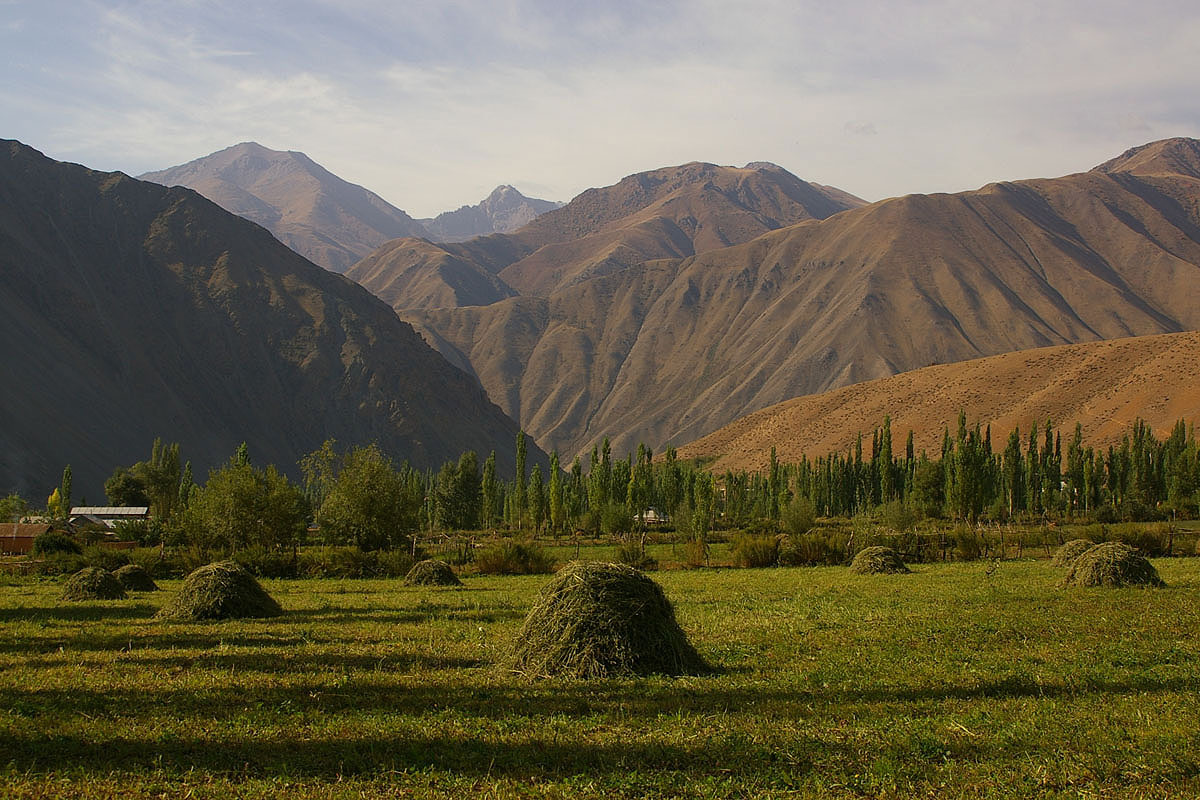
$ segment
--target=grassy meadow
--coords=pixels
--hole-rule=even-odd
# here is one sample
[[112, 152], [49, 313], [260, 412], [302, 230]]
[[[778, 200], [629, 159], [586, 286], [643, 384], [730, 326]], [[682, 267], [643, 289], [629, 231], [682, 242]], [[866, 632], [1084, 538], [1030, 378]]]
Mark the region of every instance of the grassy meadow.
[[854, 576], [844, 567], [678, 570], [653, 573], [674, 603], [681, 623], [717, 675], [592, 682], [524, 681], [502, 669], [507, 650], [543, 577], [468, 577], [464, 589], [409, 588], [397, 580], [264, 580], [287, 613], [280, 619], [217, 623], [164, 622], [152, 617], [181, 581], [160, 581], [164, 591], [117, 601], [63, 603], [61, 582], [7, 576], [0, 593], [0, 796], [153, 797], [1161, 797], [1200, 796], [1200, 559], [1157, 559], [1167, 589], [1061, 589], [1061, 573], [1042, 560], [915, 565], [912, 576]]

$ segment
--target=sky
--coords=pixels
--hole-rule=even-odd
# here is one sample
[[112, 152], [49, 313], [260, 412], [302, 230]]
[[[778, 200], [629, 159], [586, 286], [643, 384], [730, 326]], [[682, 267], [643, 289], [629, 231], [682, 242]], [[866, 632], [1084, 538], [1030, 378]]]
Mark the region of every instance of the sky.
[[833, 185], [869, 200], [917, 192], [961, 191], [999, 180], [1054, 176], [1085, 170], [1136, 145], [1171, 136], [1200, 137], [1200, 5], [1193, 0], [1059, 0], [992, 2], [865, 0], [636, 0], [335, 0], [176, 0], [91, 2], [87, 0], [0, 0], [0, 138], [15, 138], [55, 158], [134, 175], [183, 163], [243, 141], [305, 153], [324, 167], [420, 218], [478, 201], [503, 182], [535, 197], [563, 201], [636, 172], [697, 160], [737, 166], [769, 160], [810, 181]]

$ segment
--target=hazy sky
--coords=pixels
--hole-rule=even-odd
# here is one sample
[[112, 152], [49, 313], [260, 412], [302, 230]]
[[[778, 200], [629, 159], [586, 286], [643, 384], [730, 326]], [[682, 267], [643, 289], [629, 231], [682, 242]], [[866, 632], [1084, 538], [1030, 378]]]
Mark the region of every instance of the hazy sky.
[[0, 138], [16, 138], [56, 158], [133, 174], [173, 166], [245, 140], [303, 153], [418, 217], [476, 202], [499, 183], [512, 183], [529, 195], [561, 200], [643, 170], [695, 160], [737, 165], [770, 160], [809, 180], [835, 185], [870, 200], [912, 192], [958, 191], [996, 180], [1058, 175], [1089, 168], [1131, 146], [1167, 136], [1200, 136], [1200, 5], [1193, 0], [990, 2], [843, 0], [678, 1], [508, 0], [405, 2], [338, 0], [99, 2], [52, 0], [0, 0]]

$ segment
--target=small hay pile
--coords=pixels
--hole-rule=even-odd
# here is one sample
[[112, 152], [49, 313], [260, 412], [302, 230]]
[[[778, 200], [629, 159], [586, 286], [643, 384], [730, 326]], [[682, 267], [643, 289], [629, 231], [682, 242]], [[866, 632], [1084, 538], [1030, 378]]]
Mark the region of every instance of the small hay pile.
[[66, 582], [62, 596], [62, 600], [77, 601], [123, 599], [127, 596], [121, 583], [108, 571], [95, 567], [87, 567], [72, 575]]
[[135, 591], [142, 592], [159, 590], [158, 586], [144, 568], [136, 564], [126, 564], [113, 572], [114, 577], [122, 584], [126, 591]]
[[163, 618], [202, 620], [271, 617], [282, 615], [282, 608], [242, 566], [232, 561], [223, 561], [200, 567], [188, 575], [177, 595], [158, 612], [157, 616]]
[[854, 574], [902, 574], [911, 572], [894, 549], [884, 546], [873, 546], [862, 549], [854, 558], [850, 568]]
[[1090, 548], [1075, 559], [1065, 580], [1065, 585], [1119, 587], [1133, 585], [1161, 587], [1165, 584], [1152, 564], [1132, 547], [1120, 542], [1106, 542]]
[[586, 679], [655, 674], [680, 675], [705, 673], [711, 671], [677, 623], [672, 606], [657, 583], [632, 566], [614, 563], [574, 563], [565, 566], [539, 593], [519, 633], [511, 660], [512, 670], [528, 677], [560, 677]]
[[1070, 567], [1080, 555], [1095, 546], [1095, 543], [1086, 539], [1073, 539], [1063, 544], [1056, 552], [1051, 562], [1051, 566], [1062, 568]]
[[449, 564], [440, 560], [428, 559], [415, 563], [404, 578], [404, 584], [411, 586], [459, 586], [463, 584]]

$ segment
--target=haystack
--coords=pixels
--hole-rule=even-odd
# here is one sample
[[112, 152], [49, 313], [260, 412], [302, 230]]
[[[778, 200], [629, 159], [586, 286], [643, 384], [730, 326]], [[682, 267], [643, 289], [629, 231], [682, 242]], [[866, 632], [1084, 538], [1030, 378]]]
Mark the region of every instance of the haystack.
[[615, 563], [574, 563], [565, 566], [539, 593], [519, 633], [511, 660], [513, 670], [529, 677], [553, 676], [584, 679], [660, 673], [670, 675], [697, 674], [711, 671], [677, 623], [672, 606], [657, 583], [633, 567]]
[[138, 564], [126, 564], [113, 572], [114, 577], [122, 584], [126, 591], [136, 591], [140, 592], [151, 591], [157, 591], [159, 588], [146, 570]]
[[1075, 559], [1065, 580], [1065, 585], [1118, 587], [1130, 585], [1139, 585], [1160, 587], [1165, 585], [1154, 566], [1134, 548], [1121, 542], [1106, 542], [1090, 548]]
[[108, 571], [95, 567], [87, 567], [72, 575], [67, 581], [64, 588], [62, 599], [72, 601], [123, 599], [127, 596], [121, 583]]
[[1095, 546], [1095, 543], [1086, 539], [1073, 539], [1063, 544], [1056, 552], [1050, 564], [1055, 567], [1065, 568], [1071, 566], [1078, 556]]
[[850, 569], [854, 574], [894, 574], [911, 572], [894, 549], [884, 546], [872, 546], [861, 550], [853, 559]]
[[204, 620], [239, 618], [274, 617], [283, 613], [278, 603], [270, 597], [253, 576], [234, 561], [223, 561], [200, 567], [188, 575], [176, 596], [159, 611], [157, 616], [165, 618]]
[[449, 564], [440, 560], [428, 559], [415, 563], [404, 578], [405, 585], [416, 586], [420, 585], [429, 586], [458, 586], [463, 584]]

